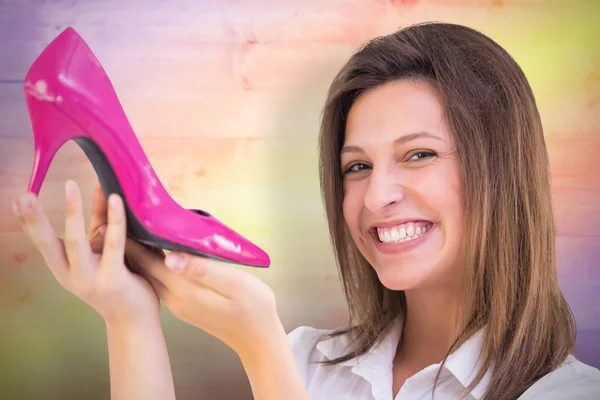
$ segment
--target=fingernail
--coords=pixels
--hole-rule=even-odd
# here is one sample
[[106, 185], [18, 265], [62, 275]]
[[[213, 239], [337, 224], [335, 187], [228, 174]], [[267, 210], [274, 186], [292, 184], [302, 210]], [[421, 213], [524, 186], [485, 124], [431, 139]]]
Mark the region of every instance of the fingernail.
[[168, 268], [175, 272], [180, 272], [184, 268], [186, 261], [184, 257], [180, 255], [170, 253], [165, 259], [165, 263]]
[[14, 200], [12, 204], [12, 208], [15, 215], [19, 217], [21, 216], [19, 206], [19, 204], [17, 200]]
[[113, 194], [112, 193], [109, 197], [109, 207], [116, 209], [118, 206], [119, 199], [118, 199], [117, 195]]
[[103, 225], [99, 227], [97, 231], [100, 235], [104, 235], [107, 229], [107, 226], [105, 225]]
[[75, 192], [76, 190], [76, 185], [74, 181], [70, 180], [67, 180], [65, 184], [65, 189], [66, 197], [70, 199]]
[[31, 201], [28, 197], [24, 196], [25, 197], [20, 198], [19, 205], [20, 203], [20, 211], [28, 211], [31, 207]]

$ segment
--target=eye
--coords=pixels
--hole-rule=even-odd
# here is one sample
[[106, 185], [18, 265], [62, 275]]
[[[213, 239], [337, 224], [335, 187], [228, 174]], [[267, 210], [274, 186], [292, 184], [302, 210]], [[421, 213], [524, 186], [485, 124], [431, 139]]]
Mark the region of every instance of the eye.
[[355, 163], [350, 165], [344, 170], [343, 171], [343, 175], [345, 175], [351, 173], [355, 173], [369, 168], [369, 166], [363, 163]]
[[427, 158], [431, 158], [436, 156], [436, 153], [427, 151], [419, 151], [410, 156], [408, 160], [419, 161]]

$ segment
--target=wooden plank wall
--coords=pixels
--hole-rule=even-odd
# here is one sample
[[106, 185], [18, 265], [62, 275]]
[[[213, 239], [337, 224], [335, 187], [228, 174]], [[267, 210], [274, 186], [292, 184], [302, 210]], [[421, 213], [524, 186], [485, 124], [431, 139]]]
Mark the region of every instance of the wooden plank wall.
[[[600, 46], [599, 1], [485, 0], [327, 0], [246, 1], [76, 0], [1, 0], [0, 5], [0, 313], [0, 398], [97, 399], [109, 397], [106, 346], [102, 322], [88, 307], [59, 287], [24, 235], [10, 209], [11, 200], [25, 190], [33, 159], [31, 131], [22, 92], [23, 78], [32, 61], [49, 42], [68, 25], [74, 27], [90, 45], [109, 74], [142, 145], [160, 178], [175, 199], [187, 207], [206, 208], [270, 251], [274, 266], [268, 271], [252, 271], [272, 285], [278, 297], [281, 316], [289, 329], [307, 324], [330, 328], [345, 322], [344, 304], [336, 274], [319, 196], [316, 141], [319, 115], [328, 84], [341, 65], [363, 41], [415, 22], [437, 20], [466, 24], [483, 31], [505, 46], [522, 65], [534, 88], [545, 125], [554, 181], [553, 191], [558, 225], [558, 261], [561, 284], [578, 320], [578, 357], [600, 368], [600, 173]], [[250, 398], [249, 386], [235, 355], [216, 340], [164, 313], [164, 319], [179, 399], [208, 398], [215, 399]], [[41, 199], [57, 231], [63, 230], [63, 183], [74, 178], [82, 187], [88, 205], [95, 176], [92, 167], [77, 146], [69, 144], [58, 153], [41, 192]]]

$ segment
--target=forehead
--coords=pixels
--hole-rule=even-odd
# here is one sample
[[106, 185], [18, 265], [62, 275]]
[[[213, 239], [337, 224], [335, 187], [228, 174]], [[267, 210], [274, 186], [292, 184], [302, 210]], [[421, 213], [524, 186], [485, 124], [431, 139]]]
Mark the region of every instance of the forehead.
[[344, 144], [361, 145], [365, 142], [382, 141], [392, 141], [403, 135], [419, 132], [427, 132], [449, 142], [451, 139], [444, 116], [444, 108], [436, 92], [432, 86], [426, 83], [406, 80], [399, 80], [390, 82], [364, 92], [356, 100], [351, 108], [347, 119]]

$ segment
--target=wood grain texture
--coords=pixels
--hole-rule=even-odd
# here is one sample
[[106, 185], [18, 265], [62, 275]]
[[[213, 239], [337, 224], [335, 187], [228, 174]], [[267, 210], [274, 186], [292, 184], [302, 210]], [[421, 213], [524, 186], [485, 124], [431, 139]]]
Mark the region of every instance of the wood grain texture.
[[[75, 28], [91, 47], [110, 76], [126, 114], [163, 185], [182, 206], [207, 209], [265, 248], [272, 256], [273, 268], [253, 272], [274, 288], [283, 322], [289, 331], [299, 325], [334, 327], [345, 323], [345, 306], [331, 249], [318, 187], [317, 142], [319, 119], [328, 86], [340, 67], [366, 40], [416, 22], [436, 20], [465, 24], [488, 34], [514, 56], [531, 83], [543, 122], [552, 172], [552, 191], [557, 223], [557, 262], [559, 281], [577, 319], [579, 332], [577, 354], [582, 360], [600, 368], [600, 317], [597, 305], [600, 301], [600, 56], [600, 2], [581, 0], [350, 0], [222, 1], [100, 0], [2, 0], [0, 4], [0, 279], [0, 398], [97, 399], [108, 397], [107, 361], [103, 325], [94, 312], [60, 288], [10, 211], [11, 201], [26, 188], [33, 159], [32, 131], [22, 92], [23, 78], [34, 59], [56, 35], [69, 25]], [[248, 383], [235, 356], [218, 341], [179, 321], [165, 311], [163, 318], [180, 400], [207, 397], [215, 400], [251, 398]], [[87, 213], [96, 172], [75, 143], [69, 143], [57, 154], [39, 197], [54, 227], [61, 233], [64, 225], [64, 180], [73, 179], [81, 186]]]
[[[156, 138], [144, 138], [140, 141], [159, 178], [171, 195], [184, 206], [191, 208], [204, 207], [215, 213], [223, 213], [225, 220], [244, 220], [244, 225], [260, 231], [273, 228], [261, 228], [261, 216], [267, 216], [269, 225], [275, 219], [310, 231], [310, 225], [322, 219], [319, 190], [315, 138], [171, 138], [167, 140]], [[550, 154], [553, 173], [553, 198], [559, 236], [600, 236], [600, 182], [599, 178], [600, 162], [596, 156], [600, 141], [595, 139], [585, 140], [556, 140]], [[91, 198], [91, 187], [97, 178], [89, 161], [75, 143], [70, 143], [60, 151], [52, 165], [41, 193], [41, 199], [47, 204], [49, 216], [54, 220], [63, 215], [63, 184], [66, 179], [73, 179], [80, 183], [86, 194], [86, 202]], [[1, 198], [12, 199], [25, 189], [33, 161], [31, 139], [3, 139], [4, 146], [0, 151], [0, 176], [4, 184], [0, 189]], [[0, 232], [15, 232], [20, 229], [8, 202], [4, 202], [0, 208]], [[269, 218], [274, 212], [278, 218]]]

